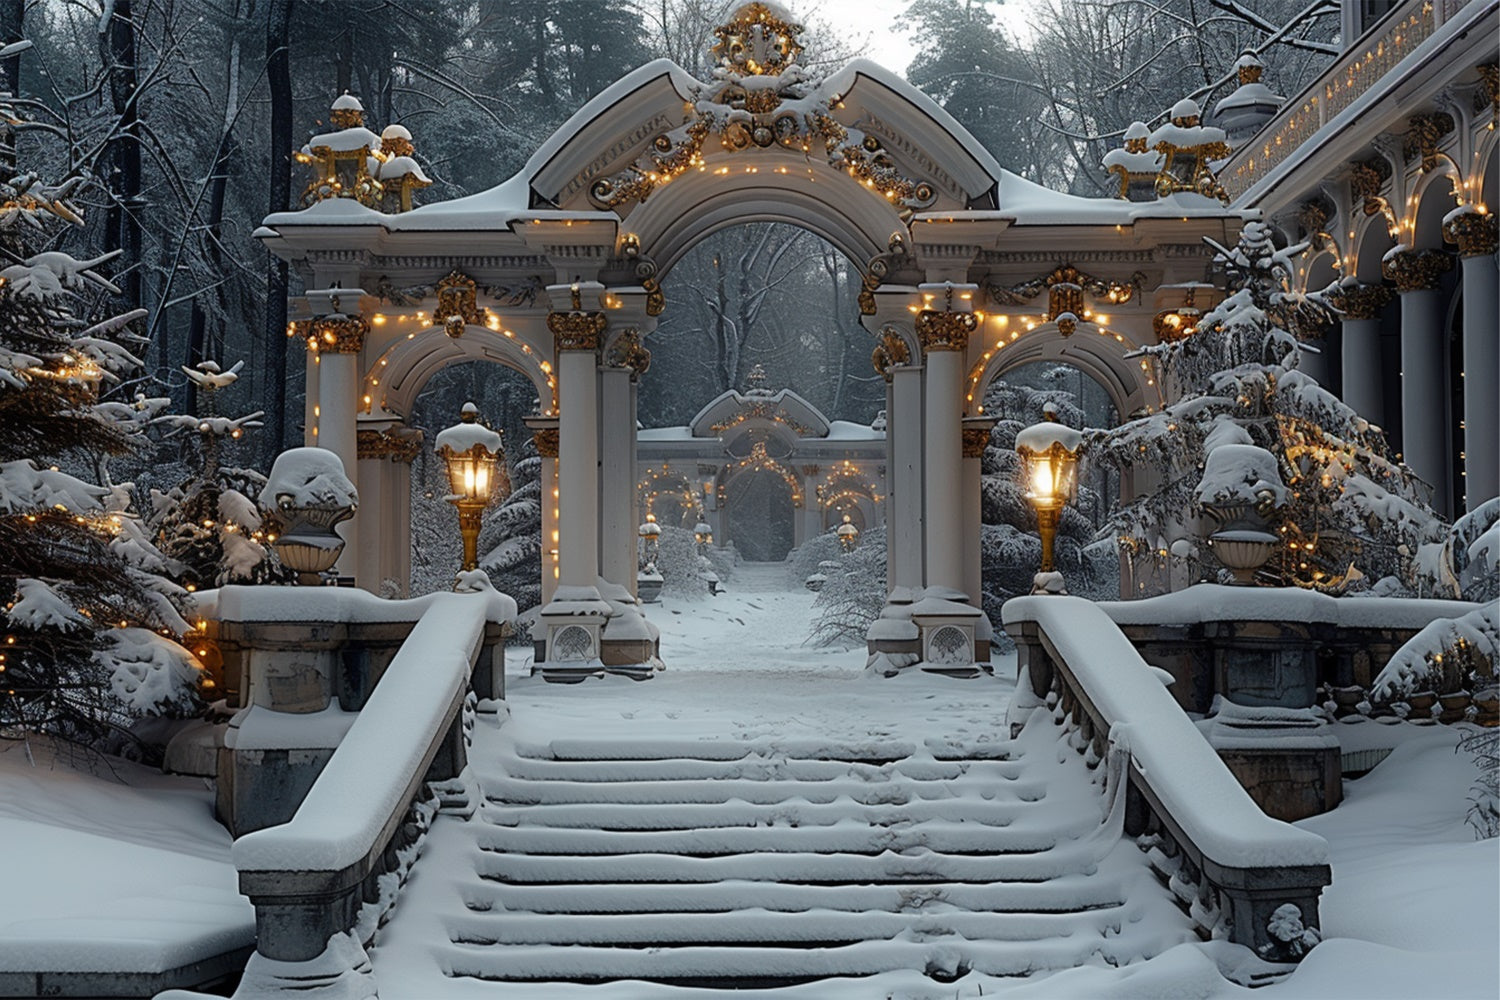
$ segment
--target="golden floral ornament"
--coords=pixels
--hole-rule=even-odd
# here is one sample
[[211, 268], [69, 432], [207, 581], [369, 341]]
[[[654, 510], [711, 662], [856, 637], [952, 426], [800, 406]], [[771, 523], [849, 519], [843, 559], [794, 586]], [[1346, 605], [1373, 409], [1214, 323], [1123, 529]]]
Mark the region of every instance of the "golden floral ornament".
[[1172, 107], [1169, 125], [1159, 126], [1148, 139], [1149, 146], [1164, 157], [1155, 190], [1160, 198], [1177, 193], [1195, 193], [1228, 203], [1229, 198], [1210, 166], [1211, 162], [1227, 158], [1232, 152], [1222, 129], [1202, 125], [1200, 106], [1192, 98], [1185, 98]]
[[1043, 321], [1056, 321], [1066, 313], [1085, 320], [1092, 319], [1092, 310], [1085, 301], [1084, 294], [1112, 306], [1127, 303], [1133, 299], [1146, 277], [1142, 272], [1134, 272], [1125, 280], [1105, 279], [1082, 271], [1069, 263], [1061, 263], [1047, 274], [1007, 287], [992, 282], [985, 285], [986, 294], [992, 302], [1004, 305], [1023, 305], [1039, 296], [1044, 291], [1048, 293], [1048, 311]]
[[1500, 246], [1497, 229], [1497, 217], [1493, 214], [1470, 205], [1449, 214], [1443, 225], [1444, 237], [1446, 241], [1457, 245], [1459, 256], [1464, 257], [1489, 256], [1495, 254]]
[[1350, 185], [1352, 198], [1360, 203], [1365, 215], [1371, 217], [1380, 214], [1392, 215], [1388, 201], [1381, 195], [1381, 191], [1391, 172], [1389, 164], [1381, 157], [1350, 163]]
[[716, 41], [711, 50], [721, 66], [746, 75], [777, 75], [796, 62], [803, 49], [800, 38], [804, 26], [791, 21], [782, 10], [764, 2], [751, 2], [734, 11], [728, 22], [713, 29]]
[[611, 367], [630, 369], [637, 377], [644, 374], [649, 369], [651, 361], [651, 352], [644, 345], [639, 331], [633, 327], [625, 330], [613, 341], [606, 355], [606, 364]]
[[360, 315], [346, 315], [340, 310], [340, 296], [334, 295], [329, 299], [331, 312], [309, 321], [306, 327], [308, 349], [314, 352], [356, 354], [361, 351], [369, 331], [369, 323]]
[[888, 327], [882, 331], [880, 339], [872, 353], [872, 364], [875, 370], [888, 384], [892, 380], [894, 367], [909, 365], [911, 360], [911, 353], [906, 341], [895, 329]]
[[560, 439], [560, 431], [558, 427], [557, 426], [533, 428], [533, 439], [537, 453], [539, 457], [556, 459], [559, 455]]
[[357, 431], [357, 457], [361, 460], [372, 459], [379, 460], [384, 459], [399, 463], [410, 464], [420, 452], [422, 443], [422, 432], [411, 429], [390, 429], [384, 430], [362, 429]]
[[969, 337], [978, 326], [977, 318], [973, 313], [930, 310], [924, 310], [917, 314], [916, 329], [919, 341], [924, 352], [939, 351], [964, 351], [967, 347]]
[[705, 170], [704, 145], [715, 134], [726, 151], [779, 147], [811, 156], [818, 146], [828, 163], [890, 201], [903, 217], [934, 203], [937, 191], [930, 182], [903, 177], [877, 137], [842, 125], [831, 113], [840, 106], [841, 94], [822, 94], [816, 80], [796, 61], [802, 50], [797, 38], [802, 29], [767, 3], [752, 3], [737, 10], [729, 22], [717, 29], [714, 52], [719, 64], [711, 81], [698, 81], [688, 101], [684, 123], [655, 137], [646, 152], [622, 169], [590, 186], [590, 198], [599, 206], [612, 209], [631, 201], [644, 202], [655, 190], [692, 169]]
[[1396, 283], [1398, 293], [1435, 289], [1442, 275], [1452, 269], [1452, 256], [1445, 251], [1428, 248], [1413, 249], [1406, 247], [1399, 247], [1386, 254], [1382, 262], [1382, 270], [1385, 278]]
[[433, 314], [433, 326], [441, 326], [448, 337], [456, 339], [462, 336], [468, 325], [483, 326], [486, 321], [486, 311], [476, 305], [477, 287], [475, 280], [455, 269], [436, 285], [437, 304]]
[[1452, 159], [1437, 149], [1443, 138], [1455, 130], [1455, 121], [1450, 115], [1442, 111], [1415, 115], [1409, 119], [1409, 130], [1403, 143], [1403, 152], [1409, 158], [1420, 153], [1422, 173], [1431, 173], [1443, 159], [1453, 164]]

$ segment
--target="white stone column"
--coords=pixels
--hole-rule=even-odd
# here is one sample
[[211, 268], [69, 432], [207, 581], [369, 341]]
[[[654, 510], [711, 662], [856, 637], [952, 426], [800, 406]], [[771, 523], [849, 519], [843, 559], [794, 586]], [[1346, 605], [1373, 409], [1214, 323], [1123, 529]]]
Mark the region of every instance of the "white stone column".
[[1386, 277], [1396, 282], [1401, 304], [1402, 454], [1407, 465], [1433, 488], [1433, 508], [1444, 514], [1452, 513], [1449, 485], [1452, 465], [1448, 458], [1445, 418], [1449, 411], [1445, 377], [1446, 338], [1443, 322], [1443, 304], [1438, 284], [1442, 274], [1451, 268], [1451, 258], [1446, 252], [1430, 249], [1411, 249], [1395, 255], [1385, 260]]
[[1465, 498], [1454, 508], [1467, 511], [1500, 494], [1500, 403], [1496, 403], [1500, 379], [1500, 312], [1496, 260], [1497, 242], [1497, 217], [1493, 214], [1468, 213], [1453, 217], [1445, 227], [1445, 236], [1458, 246], [1462, 268], [1464, 427]]
[[1384, 399], [1380, 317], [1392, 294], [1383, 285], [1353, 285], [1341, 289], [1336, 303], [1343, 313], [1342, 328], [1342, 399], [1364, 418], [1374, 424], [1384, 426], [1387, 421]]
[[632, 521], [635, 484], [633, 473], [636, 432], [632, 411], [633, 373], [629, 368], [604, 366], [599, 371], [601, 404], [599, 414], [600, 465], [599, 485], [599, 544], [601, 575], [608, 581], [635, 592], [637, 523]]
[[[596, 383], [598, 330], [592, 336], [570, 341], [558, 336], [559, 448], [558, 458], [560, 586], [569, 590], [570, 599], [588, 599], [585, 591], [597, 597], [596, 582], [598, 575], [598, 400]], [[586, 312], [574, 315], [588, 317]]]
[[965, 347], [976, 322], [972, 313], [926, 310], [918, 315], [917, 331], [925, 357], [924, 462], [926, 586], [966, 593], [964, 565], [962, 446], [962, 409]]
[[359, 495], [359, 516], [354, 546], [356, 563], [355, 582], [357, 586], [372, 593], [379, 594], [383, 567], [384, 534], [390, 533], [393, 524], [388, 474], [391, 463], [379, 448], [381, 431], [369, 430], [359, 433], [359, 456], [356, 475], [351, 478], [355, 481]]
[[982, 474], [982, 458], [990, 439], [990, 433], [997, 420], [983, 417], [964, 418], [962, 425], [963, 509], [961, 538], [971, 541], [964, 548], [964, 568], [965, 590], [976, 607], [983, 607], [982, 528], [981, 480]]
[[887, 431], [888, 440], [887, 535], [889, 550], [888, 587], [921, 588], [924, 579], [922, 494], [923, 380], [924, 369], [920, 366], [898, 365], [889, 369], [891, 380], [888, 396]]
[[[326, 307], [331, 310], [313, 321], [309, 338], [317, 344], [317, 357], [311, 370], [317, 372], [317, 402], [312, 405], [314, 416], [313, 443], [338, 455], [350, 480], [356, 482], [358, 458], [356, 425], [359, 400], [359, 358], [368, 330], [368, 323], [356, 313], [352, 315], [337, 311], [337, 295], [329, 295]], [[356, 573], [361, 515], [356, 516], [335, 528], [347, 543], [334, 566], [340, 580], [354, 580]]]

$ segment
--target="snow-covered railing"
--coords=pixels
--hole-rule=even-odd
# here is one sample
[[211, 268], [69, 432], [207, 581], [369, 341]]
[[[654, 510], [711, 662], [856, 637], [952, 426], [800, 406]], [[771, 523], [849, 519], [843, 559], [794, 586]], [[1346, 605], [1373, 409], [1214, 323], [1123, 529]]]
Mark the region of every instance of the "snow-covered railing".
[[[283, 962], [304, 962], [318, 957], [332, 938], [360, 927], [359, 939], [374, 931], [374, 922], [360, 919], [365, 897], [388, 888], [370, 884], [410, 858], [399, 858], [433, 811], [419, 806], [431, 796], [426, 783], [455, 778], [464, 765], [463, 715], [471, 676], [485, 639], [487, 598], [481, 595], [443, 594], [434, 596], [290, 821], [244, 835], [233, 844], [232, 856], [239, 873], [240, 889], [256, 907], [258, 956]], [[408, 818], [415, 807], [419, 815], [414, 827]]]
[[1331, 879], [1326, 842], [1320, 837], [1264, 815], [1115, 623], [1095, 604], [1078, 598], [1053, 595], [1012, 599], [1002, 610], [1006, 630], [1018, 643], [1023, 680], [1014, 719], [1036, 700], [1056, 696], [1103, 760], [1111, 747], [1127, 749], [1130, 755], [1126, 829], [1133, 836], [1154, 837], [1177, 893], [1203, 928], [1250, 947], [1268, 959], [1297, 959], [1318, 937], [1318, 896]]

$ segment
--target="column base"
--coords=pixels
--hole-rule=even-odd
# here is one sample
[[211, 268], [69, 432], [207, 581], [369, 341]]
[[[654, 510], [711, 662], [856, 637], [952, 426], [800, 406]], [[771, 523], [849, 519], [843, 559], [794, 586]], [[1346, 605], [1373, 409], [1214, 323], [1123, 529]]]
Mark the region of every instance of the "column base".
[[867, 671], [890, 677], [910, 668], [960, 678], [970, 678], [993, 672], [988, 663], [993, 632], [991, 624], [983, 611], [966, 603], [967, 596], [950, 588], [933, 587], [920, 591], [899, 587], [892, 590], [885, 607], [867, 632]]
[[536, 664], [533, 670], [549, 682], [576, 683], [591, 677], [616, 674], [638, 680], [648, 679], [663, 667], [659, 658], [659, 630], [644, 617], [636, 600], [625, 587], [600, 579], [595, 587], [559, 587], [552, 602], [542, 610], [536, 636]]

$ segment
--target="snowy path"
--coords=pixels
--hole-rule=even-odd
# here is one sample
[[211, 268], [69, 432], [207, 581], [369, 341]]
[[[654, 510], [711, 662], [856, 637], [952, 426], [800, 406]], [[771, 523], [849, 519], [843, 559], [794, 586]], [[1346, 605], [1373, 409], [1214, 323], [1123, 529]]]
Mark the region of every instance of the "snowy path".
[[661, 629], [661, 653], [667, 669], [649, 682], [636, 682], [613, 677], [572, 685], [549, 684], [529, 676], [530, 654], [512, 650], [507, 696], [512, 710], [508, 727], [519, 744], [533, 744], [569, 735], [612, 740], [702, 739], [755, 740], [818, 739], [836, 741], [902, 740], [920, 745], [934, 739], [972, 745], [1001, 739], [1005, 731], [1004, 714], [1015, 679], [1014, 657], [996, 658], [994, 677], [964, 682], [923, 674], [889, 680], [864, 676], [864, 648], [816, 647], [805, 642], [816, 614], [815, 594], [794, 586], [782, 562], [739, 565], [720, 596], [695, 600], [668, 597], [645, 608], [647, 617]]

